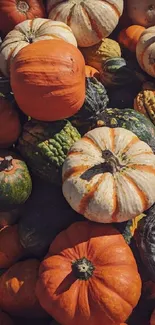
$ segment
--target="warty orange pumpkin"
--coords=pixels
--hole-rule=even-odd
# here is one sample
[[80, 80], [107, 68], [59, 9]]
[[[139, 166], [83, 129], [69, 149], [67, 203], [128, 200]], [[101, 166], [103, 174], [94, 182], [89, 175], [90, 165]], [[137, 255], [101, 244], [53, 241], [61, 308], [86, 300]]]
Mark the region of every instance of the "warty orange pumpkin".
[[145, 29], [145, 28], [139, 25], [133, 25], [121, 30], [121, 31], [118, 36], [118, 40], [119, 44], [121, 44], [126, 48], [127, 48], [132, 52], [136, 52], [136, 47], [139, 39], [141, 35]]
[[11, 66], [11, 85], [16, 100], [21, 110], [27, 115], [39, 120], [50, 121], [60, 120], [74, 115], [83, 105], [85, 98], [85, 64], [84, 59], [80, 51], [74, 46], [62, 40], [46, 40], [34, 43], [22, 49], [15, 57]]
[[17, 0], [0, 0], [0, 30], [2, 33], [2, 35], [6, 35], [9, 32], [19, 23], [27, 19], [31, 19], [39, 17], [45, 17], [45, 11], [42, 0], [26, 0], [20, 1], [22, 0], [15, 1]]
[[71, 147], [63, 165], [63, 193], [70, 206], [76, 211], [92, 221], [103, 223], [122, 222], [133, 218], [142, 213], [152, 205], [155, 201], [155, 156], [149, 145], [142, 141], [132, 132], [123, 128], [116, 128], [100, 127], [92, 130], [87, 133]]
[[110, 325], [119, 324], [127, 319], [138, 302], [141, 292], [141, 280], [137, 270], [137, 266], [131, 250], [120, 233], [110, 225], [101, 225], [85, 221], [75, 223], [58, 235], [50, 246], [48, 254], [41, 263], [39, 272], [39, 276], [36, 287], [36, 294], [43, 308], [61, 324], [66, 325], [96, 325], [103, 324]]

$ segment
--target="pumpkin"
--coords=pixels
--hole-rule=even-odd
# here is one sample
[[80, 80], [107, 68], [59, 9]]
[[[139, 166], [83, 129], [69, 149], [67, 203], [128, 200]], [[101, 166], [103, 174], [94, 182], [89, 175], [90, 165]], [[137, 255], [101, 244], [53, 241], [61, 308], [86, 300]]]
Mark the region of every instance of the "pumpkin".
[[57, 39], [62, 39], [76, 46], [77, 46], [76, 40], [69, 26], [62, 22], [57, 22], [47, 19], [40, 18], [36, 18], [36, 19], [24, 21], [17, 25], [15, 27], [5, 38], [2, 43], [0, 49], [0, 68], [4, 75], [8, 78], [10, 70], [10, 65], [13, 59], [21, 49], [27, 46], [32, 43], [42, 40]]
[[22, 156], [34, 174], [49, 182], [57, 184], [61, 184], [61, 175], [62, 165], [66, 157], [68, 151], [73, 143], [79, 139], [80, 135], [77, 130], [72, 125], [69, 121], [65, 120], [53, 122], [41, 122], [34, 120], [29, 120], [24, 126], [23, 131], [19, 139], [18, 148]]
[[134, 109], [139, 112], [143, 114], [147, 117], [155, 124], [155, 90], [141, 90], [137, 95], [134, 100]]
[[98, 70], [88, 65], [85, 65], [85, 73], [86, 77], [94, 77], [99, 80], [100, 79], [100, 75]]
[[62, 40], [45, 40], [43, 41], [34, 43], [22, 49], [16, 56], [11, 66], [11, 85], [17, 103], [22, 111], [27, 115], [39, 120], [50, 121], [60, 120], [74, 115], [82, 106], [85, 98], [85, 64], [83, 56], [76, 47]]
[[5, 273], [1, 275], [0, 280], [0, 305], [3, 310], [7, 312], [11, 315], [29, 318], [34, 317], [45, 317], [46, 313], [42, 309], [36, 297], [35, 293], [35, 289], [38, 273], [40, 262], [36, 259], [27, 259], [27, 260], [19, 262], [10, 267]]
[[18, 114], [15, 109], [14, 105], [5, 97], [0, 95], [0, 148], [8, 148], [13, 144], [15, 143], [18, 138], [20, 134], [21, 128], [21, 126]]
[[145, 28], [139, 25], [133, 25], [121, 30], [121, 31], [118, 36], [118, 40], [119, 44], [120, 44], [127, 48], [132, 52], [136, 52], [136, 47], [139, 39], [141, 35], [145, 29]]
[[129, 17], [130, 17], [134, 24], [139, 24], [139, 25], [147, 27], [155, 25], [155, 0], [141, 0], [143, 1], [137, 0], [127, 0], [127, 8]]
[[[60, 233], [51, 244], [47, 255], [41, 263], [39, 271], [39, 276], [36, 287], [36, 294], [43, 308], [61, 324], [68, 325], [76, 324], [87, 325], [110, 324], [120, 323], [126, 320], [136, 305], [139, 299], [141, 291], [141, 281], [137, 270], [137, 266], [131, 250], [120, 233], [110, 225], [99, 225], [89, 222], [77, 222], [72, 225], [66, 230]], [[126, 301], [126, 292], [128, 292], [128, 297]]]
[[150, 75], [150, 76], [155, 77], [155, 73], [154, 64], [155, 58], [154, 51], [155, 45], [154, 36], [155, 30], [155, 26], [152, 27], [148, 28], [142, 33], [142, 34], [137, 44], [136, 50], [136, 54], [137, 60], [141, 68]]
[[86, 64], [91, 66], [95, 68], [99, 71], [101, 70], [102, 66], [102, 64], [106, 59], [114, 57], [121, 57], [121, 50], [120, 45], [116, 41], [109, 38], [104, 38], [106, 39], [102, 39], [100, 42], [93, 46], [89, 47], [80, 48], [80, 50], [82, 53], [85, 59]]
[[1, 229], [0, 234], [0, 268], [8, 268], [18, 261], [24, 254], [24, 250], [20, 243], [18, 232], [18, 226], [16, 225], [12, 225], [14, 226], [8, 226]]
[[95, 1], [95, 8], [94, 5], [94, 0], [87, 0], [83, 2], [78, 0], [76, 0], [73, 2], [68, 2], [53, 0], [48, 0], [47, 7], [48, 13], [49, 13], [48, 17], [53, 20], [58, 20], [62, 21], [70, 26], [77, 40], [79, 46], [88, 47], [98, 43], [101, 39], [106, 37], [110, 35], [115, 28], [122, 14], [123, 10], [123, 0], [111, 0]]
[[100, 127], [92, 130], [87, 133], [71, 147], [65, 160], [62, 173], [63, 177], [63, 193], [66, 199], [73, 209], [87, 218], [93, 221], [102, 223], [121, 222], [131, 219], [142, 213], [155, 202], [155, 156], [149, 145], [142, 141], [131, 131], [121, 128], [116, 128]]
[[93, 126], [104, 126], [114, 128], [119, 127], [124, 128], [131, 131], [138, 136], [140, 140], [144, 141], [150, 145], [151, 140], [155, 141], [155, 128], [151, 121], [142, 114], [131, 109], [106, 108], [98, 117], [98, 120], [96, 121], [96, 125]]
[[1, 311], [0, 312], [0, 325], [13, 325], [13, 322], [11, 318], [5, 313]]
[[27, 200], [31, 192], [32, 187], [32, 183], [30, 175], [27, 167], [24, 161], [14, 153], [9, 151], [2, 151], [1, 149], [0, 154], [0, 205], [2, 212], [4, 208], [10, 209], [13, 208], [17, 205], [22, 204]]
[[3, 35], [5, 35], [9, 32], [19, 23], [28, 19], [32, 19], [38, 17], [45, 17], [45, 12], [42, 0], [25, 0], [21, 1], [11, 0], [7, 0], [7, 6], [6, 4], [6, 0], [0, 0], [0, 9], [1, 7], [0, 14], [0, 31], [1, 31]]
[[33, 189], [32, 194], [24, 205], [22, 217], [19, 221], [19, 233], [20, 241], [22, 245], [28, 253], [39, 258], [44, 257], [47, 252], [52, 240], [54, 239], [59, 232], [67, 228], [71, 224], [75, 221], [83, 220], [82, 216], [77, 214], [74, 210], [72, 210], [64, 198], [60, 187], [53, 186], [35, 177], [33, 180]]
[[155, 309], [154, 309], [151, 315], [150, 321], [150, 325], [155, 325]]
[[82, 107], [79, 112], [71, 117], [70, 119], [73, 125], [78, 128], [78, 129], [81, 135], [87, 132], [95, 122], [98, 118], [98, 114], [99, 116], [104, 110], [107, 107], [109, 100], [106, 89], [105, 88], [96, 78], [92, 77], [93, 78], [86, 78], [86, 94], [85, 101]]

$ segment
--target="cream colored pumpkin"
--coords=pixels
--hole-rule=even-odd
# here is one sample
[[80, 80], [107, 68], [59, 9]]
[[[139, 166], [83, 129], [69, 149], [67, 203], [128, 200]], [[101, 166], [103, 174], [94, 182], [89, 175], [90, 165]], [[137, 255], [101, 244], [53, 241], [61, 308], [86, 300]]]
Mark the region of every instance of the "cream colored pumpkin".
[[70, 26], [77, 40], [79, 46], [84, 47], [91, 46], [98, 43], [101, 39], [106, 37], [110, 35], [115, 28], [123, 11], [123, 0], [84, 0], [86, 1], [80, 0], [67, 1], [61, 0], [48, 0], [47, 4], [47, 8], [49, 16], [47, 16], [53, 20], [59, 20], [65, 23]]
[[93, 221], [102, 223], [121, 222], [131, 219], [140, 214], [151, 206], [155, 201], [155, 156], [149, 146], [138, 138], [135, 134], [128, 130], [121, 128], [114, 128], [102, 127], [91, 130], [82, 138], [73, 145], [68, 154], [63, 166], [63, 193], [65, 198], [73, 209], [87, 218]]
[[136, 52], [137, 60], [142, 69], [152, 76], [155, 77], [155, 26], [154, 26], [145, 30], [142, 34], [139, 40], [136, 48]]
[[155, 0], [127, 0], [127, 6], [128, 14], [134, 24], [137, 24], [145, 27], [149, 27], [155, 25]]
[[18, 24], [12, 31], [8, 33], [1, 45], [0, 50], [0, 69], [6, 77], [7, 75], [8, 77], [10, 68], [9, 68], [11, 61], [15, 56], [23, 47], [27, 46], [31, 43], [43, 40], [58, 39], [62, 39], [72, 44], [77, 47], [77, 42], [69, 26], [62, 22], [49, 20], [51, 19], [36, 18], [32, 20], [27, 20]]

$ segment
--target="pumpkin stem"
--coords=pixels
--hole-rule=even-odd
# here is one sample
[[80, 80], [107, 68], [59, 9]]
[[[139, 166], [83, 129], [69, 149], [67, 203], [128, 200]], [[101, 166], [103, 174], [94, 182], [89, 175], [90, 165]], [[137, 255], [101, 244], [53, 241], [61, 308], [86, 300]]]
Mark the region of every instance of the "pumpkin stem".
[[13, 157], [11, 156], [7, 156], [1, 161], [0, 162], [0, 172], [3, 171], [9, 171], [13, 169], [13, 164], [12, 163]]
[[77, 260], [73, 262], [72, 263], [72, 270], [76, 278], [80, 280], [88, 280], [93, 274], [94, 269], [95, 269], [92, 263], [84, 257], [82, 258]]
[[118, 170], [119, 172], [121, 168], [125, 167], [125, 165], [123, 165], [120, 163], [118, 158], [109, 150], [104, 150], [102, 153], [102, 158], [105, 159], [105, 163], [103, 164], [106, 164], [106, 167], [109, 167], [109, 172], [116, 173]]

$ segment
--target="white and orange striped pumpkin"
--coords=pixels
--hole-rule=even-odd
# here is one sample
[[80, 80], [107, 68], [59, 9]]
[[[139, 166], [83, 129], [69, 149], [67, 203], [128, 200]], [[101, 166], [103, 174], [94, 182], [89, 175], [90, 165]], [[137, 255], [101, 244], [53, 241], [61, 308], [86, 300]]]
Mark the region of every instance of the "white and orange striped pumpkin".
[[131, 219], [140, 214], [151, 206], [155, 201], [155, 156], [149, 146], [138, 138], [135, 134], [128, 130], [121, 128], [114, 128], [102, 127], [91, 130], [86, 134], [72, 146], [64, 163], [63, 168], [63, 193], [65, 198], [73, 209], [87, 218], [93, 221], [103, 223], [122, 222]]
[[152, 27], [148, 28], [142, 33], [142, 34], [137, 44], [136, 51], [137, 60], [142, 69], [146, 72], [153, 77], [155, 77], [155, 26]]
[[123, 0], [84, 0], [86, 1], [80, 0], [69, 1], [59, 0], [48, 0], [47, 5], [48, 17], [54, 20], [64, 21], [63, 22], [70, 26], [77, 40], [79, 46], [84, 47], [88, 47], [98, 43], [101, 39], [106, 37], [110, 35], [115, 28], [123, 11]]
[[1, 45], [0, 50], [0, 69], [6, 77], [9, 75], [10, 65], [11, 61], [15, 56], [23, 47], [27, 46], [31, 43], [43, 40], [58, 39], [62, 39], [67, 42], [68, 42], [77, 47], [77, 42], [69, 26], [62, 22], [49, 20], [51, 19], [36, 18], [32, 20], [27, 20], [18, 24], [12, 31], [8, 33]]

